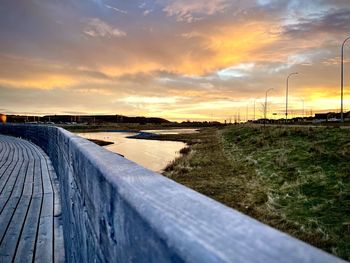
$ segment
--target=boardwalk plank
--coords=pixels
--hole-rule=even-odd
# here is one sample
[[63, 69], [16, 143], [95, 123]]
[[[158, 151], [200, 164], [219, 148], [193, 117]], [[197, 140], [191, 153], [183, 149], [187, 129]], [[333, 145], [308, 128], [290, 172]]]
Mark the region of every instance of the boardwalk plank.
[[37, 163], [39, 164], [35, 166], [34, 170], [34, 174], [33, 191], [33, 196], [37, 197], [38, 196], [42, 196], [43, 194], [42, 184], [41, 167], [40, 163], [41, 163], [39, 159], [35, 161], [39, 162]]
[[19, 201], [19, 198], [11, 198], [7, 203], [5, 208], [1, 214], [0, 217], [0, 237], [1, 243], [3, 242], [3, 238], [11, 219], [14, 212], [16, 208]]
[[20, 241], [18, 245], [17, 251], [16, 253], [15, 262], [31, 262], [33, 258], [35, 247], [36, 234], [37, 232], [40, 215], [41, 201], [42, 201], [40, 197], [37, 197], [32, 199], [24, 226]]
[[8, 148], [7, 157], [5, 161], [2, 165], [0, 169], [0, 178], [2, 182], [4, 174], [7, 170], [8, 171], [9, 166], [14, 165], [14, 161], [13, 161], [15, 157], [16, 153], [18, 150], [16, 146], [14, 145], [12, 145]]
[[29, 196], [20, 199], [20, 201], [8, 228], [4, 237], [4, 239], [0, 246], [0, 262], [10, 262], [14, 258], [16, 251], [18, 241], [21, 233], [21, 229], [24, 222], [30, 200]]
[[58, 183], [56, 175], [49, 158], [39, 147], [27, 141], [12, 137], [0, 135], [0, 262], [64, 262], [65, 258], [64, 252], [63, 235], [63, 229], [61, 219], [61, 208]]
[[[16, 185], [13, 185], [9, 184], [8, 183], [7, 188], [5, 191], [1, 196], [0, 201], [0, 210], [1, 212], [4, 208], [10, 197], [20, 197], [22, 194], [26, 172], [28, 167], [28, 163], [23, 163], [19, 171], [18, 170], [18, 175], [16, 181]], [[14, 170], [13, 177], [15, 177], [16, 170], [15, 172]]]
[[22, 156], [22, 150], [19, 148], [16, 149], [18, 150], [14, 152], [14, 155], [15, 161], [11, 162], [11, 163], [4, 172], [1, 178], [0, 183], [0, 195], [3, 194], [5, 187], [8, 183], [10, 180], [10, 184], [14, 182], [12, 181], [16, 178], [12, 176], [11, 176], [15, 171], [15, 176], [16, 174], [16, 170], [18, 174], [18, 171], [15, 169], [19, 169], [22, 164], [23, 157]]
[[35, 162], [34, 160], [30, 162], [29, 163], [26, 176], [25, 178], [23, 194], [25, 196], [31, 196], [33, 191], [33, 187], [34, 173], [34, 168]]
[[60, 193], [58, 179], [51, 162], [48, 158], [47, 163], [54, 194], [54, 249], [54, 254], [55, 262], [64, 262], [65, 260], [64, 248], [63, 235], [63, 231], [62, 210], [60, 198]]
[[[12, 143], [8, 141], [10, 140], [4, 139], [3, 144], [2, 146], [3, 150], [1, 153], [1, 163], [6, 162], [6, 160], [8, 157], [9, 151], [10, 153], [11, 148], [13, 148], [12, 144], [10, 144]], [[3, 135], [2, 138], [3, 140]]]
[[8, 173], [8, 177], [6, 183], [7, 184], [4, 184], [2, 189], [1, 192], [1, 196], [4, 197], [9, 197], [14, 189], [22, 168], [23, 167], [25, 166], [23, 160], [19, 159], [19, 160], [16, 164], [16, 165], [12, 171]]
[[[16, 170], [13, 175], [14, 178], [15, 172], [17, 173], [17, 177], [16, 181], [12, 184], [7, 186], [8, 189], [5, 191], [12, 196], [10, 197], [20, 197], [22, 194], [25, 180], [26, 174], [28, 167], [29, 164], [27, 160], [26, 162], [23, 162], [21, 167], [18, 172]], [[12, 189], [10, 189], [11, 187], [12, 185]], [[6, 195], [7, 194], [3, 195], [6, 196]]]
[[0, 163], [3, 163], [4, 161], [8, 156], [8, 154], [7, 154], [9, 150], [9, 143], [8, 143], [4, 141], [2, 143], [1, 141], [0, 150], [1, 148], [0, 157]]
[[41, 167], [42, 175], [43, 191], [45, 195], [48, 194], [53, 194], [53, 191], [50, 177], [49, 172], [46, 161], [44, 158], [41, 158]]
[[36, 244], [35, 261], [40, 262], [52, 262], [53, 260], [53, 236], [54, 238], [53, 229], [53, 218], [52, 214], [49, 216], [44, 216], [40, 217], [40, 222], [39, 226], [38, 239]]

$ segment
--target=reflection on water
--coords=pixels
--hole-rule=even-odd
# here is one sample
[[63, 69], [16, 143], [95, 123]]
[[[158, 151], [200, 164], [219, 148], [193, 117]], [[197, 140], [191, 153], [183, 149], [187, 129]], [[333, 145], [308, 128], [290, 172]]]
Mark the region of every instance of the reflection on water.
[[122, 155], [126, 158], [135, 162], [153, 171], [160, 172], [172, 161], [180, 155], [179, 151], [186, 146], [185, 143], [180, 142], [162, 141], [151, 140], [129, 139], [125, 137], [135, 135], [138, 133], [122, 132], [94, 132], [90, 133], [80, 133], [76, 135], [89, 139], [95, 139], [113, 142], [115, 143], [104, 147], [104, 148]]
[[162, 135], [185, 134], [197, 133], [199, 131], [196, 129], [168, 129], [166, 130], [144, 130], [140, 132], [144, 132], [153, 133], [155, 134]]

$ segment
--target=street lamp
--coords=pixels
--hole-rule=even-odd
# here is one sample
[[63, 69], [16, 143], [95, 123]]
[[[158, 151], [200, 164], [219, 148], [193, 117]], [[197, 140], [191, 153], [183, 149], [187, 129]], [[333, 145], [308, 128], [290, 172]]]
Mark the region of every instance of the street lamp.
[[254, 122], [256, 119], [256, 99], [254, 99]]
[[295, 72], [290, 74], [289, 74], [287, 78], [286, 85], [286, 113], [285, 111], [286, 119], [286, 125], [288, 121], [288, 99], [289, 83], [289, 79], [292, 75], [296, 75], [299, 73]]
[[249, 115], [249, 104], [247, 104], [246, 107], [246, 122], [247, 124], [249, 117], [248, 119]]
[[268, 92], [273, 90], [273, 88], [269, 88], [271, 89], [266, 90], [265, 99], [264, 115], [264, 122], [266, 125], [267, 117], [267, 102]]
[[344, 40], [341, 49], [341, 122], [344, 122], [343, 106], [344, 92], [344, 47], [346, 43], [350, 38], [350, 36]]
[[305, 113], [305, 102], [304, 98], [301, 97], [300, 99], [302, 103], [302, 116], [304, 119]]

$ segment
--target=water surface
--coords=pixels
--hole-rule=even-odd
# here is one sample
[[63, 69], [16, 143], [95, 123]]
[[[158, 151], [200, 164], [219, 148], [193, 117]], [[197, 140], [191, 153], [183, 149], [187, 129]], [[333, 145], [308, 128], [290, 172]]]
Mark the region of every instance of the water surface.
[[126, 137], [136, 135], [139, 133], [125, 132], [93, 132], [89, 133], [78, 133], [78, 135], [87, 139], [95, 139], [113, 142], [114, 144], [103, 147], [111, 151], [122, 155], [126, 158], [156, 172], [162, 172], [165, 167], [172, 161], [180, 155], [179, 151], [187, 145], [183, 142], [161, 141], [154, 140], [132, 139]]
[[171, 135], [182, 134], [186, 134], [197, 133], [198, 131], [198, 129], [167, 129], [163, 130], [143, 130], [140, 132], [146, 132], [155, 134], [160, 135]]

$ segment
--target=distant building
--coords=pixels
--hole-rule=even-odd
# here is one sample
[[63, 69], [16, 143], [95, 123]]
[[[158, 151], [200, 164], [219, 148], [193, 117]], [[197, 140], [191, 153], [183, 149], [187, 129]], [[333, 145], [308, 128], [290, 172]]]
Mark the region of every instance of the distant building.
[[341, 113], [329, 112], [327, 113], [316, 113], [314, 119], [314, 123], [331, 122], [333, 122], [340, 121], [341, 117]]

